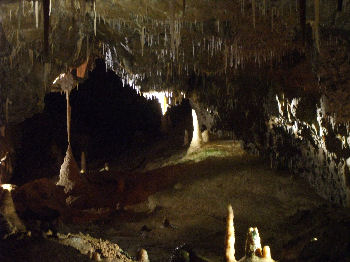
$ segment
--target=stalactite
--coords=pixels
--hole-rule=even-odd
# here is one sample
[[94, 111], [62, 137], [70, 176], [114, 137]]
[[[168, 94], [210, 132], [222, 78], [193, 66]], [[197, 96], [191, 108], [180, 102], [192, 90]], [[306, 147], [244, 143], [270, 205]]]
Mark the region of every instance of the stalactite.
[[224, 65], [225, 71], [225, 75], [227, 70], [228, 64], [228, 52], [229, 52], [227, 44], [225, 44], [224, 57], [224, 63], [225, 67]]
[[87, 35], [86, 42], [86, 60], [88, 60], [90, 55], [89, 44], [89, 38]]
[[306, 0], [299, 0], [299, 8], [300, 24], [302, 32], [302, 38], [304, 43], [305, 43], [306, 31]]
[[320, 1], [321, 0], [314, 0], [315, 19], [314, 29], [315, 43], [316, 48], [319, 53], [320, 51], [320, 46], [319, 31], [320, 9], [320, 5], [319, 7]]
[[44, 22], [44, 53], [46, 57], [49, 53], [49, 37], [50, 19], [50, 5], [51, 1], [49, 0], [43, 0], [43, 4]]
[[253, 22], [253, 26], [255, 30], [256, 24], [256, 20], [255, 5], [255, 0], [252, 0], [252, 10]]
[[96, 25], [97, 21], [96, 18], [97, 20], [96, 11], [96, 0], [93, 0], [93, 4], [94, 18], [94, 34], [96, 37]]
[[273, 33], [274, 29], [274, 6], [271, 10], [271, 30]]
[[70, 103], [69, 99], [70, 91], [65, 91], [66, 95], [67, 111], [67, 133], [68, 143], [70, 146], [71, 138], [70, 134], [71, 124], [70, 126], [71, 122], [71, 110]]
[[35, 19], [36, 23], [36, 28], [38, 28], [39, 24], [39, 10], [38, 3], [39, 5], [38, 1], [35, 1], [35, 15], [36, 21]]

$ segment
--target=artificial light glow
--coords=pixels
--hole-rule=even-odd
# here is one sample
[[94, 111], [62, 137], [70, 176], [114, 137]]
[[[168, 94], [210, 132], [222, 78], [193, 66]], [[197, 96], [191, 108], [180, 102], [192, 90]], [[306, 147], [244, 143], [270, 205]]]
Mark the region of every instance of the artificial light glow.
[[162, 92], [153, 91], [149, 91], [151, 92], [146, 92], [142, 93], [143, 96], [148, 99], [156, 98], [160, 104], [161, 106], [162, 114], [165, 115], [169, 106], [168, 101], [170, 101], [172, 94], [171, 92], [167, 92], [161, 91]]
[[16, 187], [14, 185], [10, 184], [1, 184], [1, 187], [5, 190], [11, 191]]

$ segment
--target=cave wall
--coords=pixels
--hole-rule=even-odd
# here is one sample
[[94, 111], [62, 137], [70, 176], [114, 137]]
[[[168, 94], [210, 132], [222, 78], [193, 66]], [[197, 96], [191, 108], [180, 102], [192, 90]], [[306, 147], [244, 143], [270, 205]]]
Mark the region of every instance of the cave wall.
[[199, 115], [208, 114], [207, 108], [214, 108], [215, 123], [210, 130], [214, 134], [233, 134], [233, 138], [241, 140], [243, 145], [249, 152], [263, 157], [272, 169], [289, 170], [292, 174], [302, 176], [313, 186], [320, 196], [338, 205], [349, 206], [350, 186], [350, 135], [349, 124], [337, 121], [335, 114], [331, 113], [333, 108], [330, 104], [328, 98], [319, 92], [297, 93], [285, 93], [273, 84], [260, 76], [247, 75], [227, 84], [222, 83], [220, 91], [215, 87], [221, 82], [214, 78], [210, 80], [208, 89], [217, 92], [217, 99], [213, 99], [207, 89], [202, 91], [195, 108], [200, 111]]

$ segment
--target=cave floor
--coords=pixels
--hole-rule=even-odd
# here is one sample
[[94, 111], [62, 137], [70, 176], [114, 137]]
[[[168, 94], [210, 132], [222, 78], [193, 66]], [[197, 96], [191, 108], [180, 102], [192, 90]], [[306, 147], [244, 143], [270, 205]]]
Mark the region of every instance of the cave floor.
[[[89, 223], [73, 224], [60, 223], [57, 229], [61, 237], [41, 238], [27, 238], [20, 240], [12, 240], [0, 241], [0, 249], [7, 251], [1, 255], [12, 254], [6, 261], [88, 261], [86, 241], [96, 246], [113, 246], [108, 250], [117, 251], [111, 243], [115, 243], [132, 257], [136, 257], [137, 251], [141, 248], [147, 249], [151, 262], [170, 262], [189, 261], [174, 259], [182, 250], [191, 251], [195, 258], [190, 261], [223, 261], [227, 205], [232, 204], [235, 218], [236, 242], [236, 259], [241, 258], [244, 254], [244, 249], [246, 234], [249, 227], [258, 227], [262, 244], [270, 246], [273, 258], [282, 261], [350, 261], [350, 213], [348, 209], [332, 206], [317, 195], [304, 179], [286, 172], [270, 169], [269, 165], [258, 157], [246, 153], [238, 142], [229, 140], [209, 142], [191, 155], [186, 155], [186, 148], [169, 148], [168, 153], [161, 147], [154, 151], [147, 161], [137, 169], [137, 175], [131, 181], [134, 188], [125, 192], [125, 199], [120, 208], [110, 213], [109, 217]], [[106, 259], [102, 261], [132, 261], [126, 259]], [[106, 239], [111, 244], [103, 244]]]
[[[156, 192], [149, 195], [145, 192], [145, 200], [141, 203], [125, 206], [124, 210], [119, 212], [104, 223], [66, 227], [67, 231], [85, 232], [95, 237], [110, 240], [135, 257], [137, 250], [143, 248], [147, 250], [151, 261], [167, 262], [176, 248], [185, 245], [192, 248], [195, 253], [212, 261], [223, 261], [227, 204], [231, 203], [234, 208], [236, 236], [236, 257], [243, 257], [245, 238], [249, 226], [258, 227], [263, 245], [269, 245], [273, 257], [277, 259], [298, 261], [300, 254], [313, 239], [319, 238], [319, 228], [331, 225], [323, 220], [329, 207], [307, 184], [303, 178], [293, 176], [286, 172], [271, 170], [267, 164], [257, 157], [247, 154], [236, 141], [218, 141], [207, 144], [190, 156], [186, 156], [185, 150], [169, 157], [157, 159], [145, 166], [149, 178], [147, 184], [161, 185]], [[167, 178], [167, 183], [159, 183], [163, 176]], [[350, 220], [347, 215], [347, 224]]]

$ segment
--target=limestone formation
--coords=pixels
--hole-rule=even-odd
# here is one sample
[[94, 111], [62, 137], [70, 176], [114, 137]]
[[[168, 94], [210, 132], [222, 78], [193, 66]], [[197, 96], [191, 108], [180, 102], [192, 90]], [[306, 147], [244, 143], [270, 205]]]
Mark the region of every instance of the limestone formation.
[[138, 261], [141, 262], [150, 262], [150, 260], [149, 260], [147, 251], [144, 249], [140, 249], [139, 253], [138, 254]]
[[[262, 250], [261, 242], [258, 230], [255, 226], [255, 228], [250, 227], [248, 231], [246, 240], [245, 249], [245, 256], [238, 261], [241, 262], [271, 262], [275, 261], [271, 258], [271, 254], [269, 246], [264, 246]], [[227, 211], [227, 224], [226, 229], [225, 252], [225, 262], [236, 262], [234, 244], [235, 246], [235, 232], [233, 218], [234, 220], [233, 210], [231, 205], [229, 205]]]
[[82, 186], [84, 185], [84, 181], [80, 173], [79, 168], [74, 158], [71, 147], [69, 144], [68, 146], [64, 160], [63, 164], [61, 166], [59, 178], [57, 185], [65, 187], [64, 188], [64, 192], [67, 194], [73, 193], [72, 192], [81, 190]]
[[187, 154], [190, 154], [194, 152], [200, 148], [202, 144], [202, 135], [199, 126], [197, 115], [194, 109], [192, 109], [192, 115], [193, 129], [193, 133], [191, 142], [187, 152]]
[[228, 208], [227, 220], [226, 225], [226, 238], [225, 245], [226, 255], [225, 253], [226, 262], [234, 262], [236, 261], [235, 256], [235, 246], [234, 248], [235, 242], [235, 236], [234, 221], [234, 217], [233, 210], [231, 205], [229, 205]]

